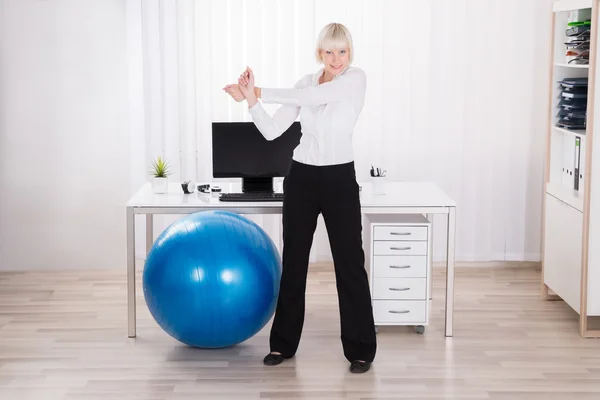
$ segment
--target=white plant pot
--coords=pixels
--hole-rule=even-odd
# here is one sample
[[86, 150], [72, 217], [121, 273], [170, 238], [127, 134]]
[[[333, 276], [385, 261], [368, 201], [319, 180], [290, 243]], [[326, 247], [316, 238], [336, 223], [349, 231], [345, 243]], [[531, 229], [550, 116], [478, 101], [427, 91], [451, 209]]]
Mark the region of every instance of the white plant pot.
[[168, 178], [164, 177], [154, 177], [152, 180], [152, 189], [153, 193], [167, 193], [168, 191]]

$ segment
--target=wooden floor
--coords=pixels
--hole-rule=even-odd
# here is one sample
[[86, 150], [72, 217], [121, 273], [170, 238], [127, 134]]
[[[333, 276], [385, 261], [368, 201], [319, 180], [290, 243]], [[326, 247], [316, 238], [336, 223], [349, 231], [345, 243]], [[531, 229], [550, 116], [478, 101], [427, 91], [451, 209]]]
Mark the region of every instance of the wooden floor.
[[378, 355], [371, 371], [363, 375], [350, 374], [340, 346], [338, 309], [331, 264], [311, 265], [307, 299], [307, 314], [303, 338], [297, 357], [278, 367], [266, 367], [260, 362], [268, 350], [268, 325], [257, 336], [231, 349], [212, 351], [192, 349], [179, 344], [160, 330], [148, 313], [138, 288], [138, 338], [127, 339], [125, 271], [95, 272], [36, 272], [0, 274], [0, 400], [105, 399], [312, 399], [522, 399], [567, 400], [600, 399], [600, 339], [581, 339], [578, 335], [575, 315], [563, 302], [543, 302], [539, 296], [539, 270], [531, 268], [458, 269], [456, 280], [455, 333], [454, 338], [445, 338], [443, 311], [444, 279], [443, 270], [435, 270], [433, 323], [419, 336], [410, 328], [381, 328], [378, 337]]

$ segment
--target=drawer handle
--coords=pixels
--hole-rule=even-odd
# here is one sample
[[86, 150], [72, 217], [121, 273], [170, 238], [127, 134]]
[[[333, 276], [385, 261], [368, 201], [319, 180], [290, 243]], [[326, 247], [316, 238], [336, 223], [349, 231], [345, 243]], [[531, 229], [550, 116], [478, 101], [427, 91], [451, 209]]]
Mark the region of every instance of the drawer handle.
[[399, 236], [404, 236], [411, 235], [411, 232], [392, 232], [389, 234]]
[[388, 267], [395, 269], [407, 269], [411, 267], [410, 265], [406, 265], [400, 266], [391, 265]]
[[391, 250], [409, 250], [412, 248], [409, 246], [407, 247], [390, 247]]
[[410, 310], [390, 310], [389, 313], [396, 314], [405, 314], [410, 313]]
[[411, 289], [409, 288], [389, 288], [390, 291], [408, 291]]

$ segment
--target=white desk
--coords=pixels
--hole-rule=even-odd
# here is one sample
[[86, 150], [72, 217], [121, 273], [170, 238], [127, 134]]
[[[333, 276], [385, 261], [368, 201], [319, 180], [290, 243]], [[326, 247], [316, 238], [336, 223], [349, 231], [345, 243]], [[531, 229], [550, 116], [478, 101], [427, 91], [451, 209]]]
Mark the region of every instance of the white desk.
[[[135, 215], [146, 214], [146, 252], [150, 250], [153, 244], [153, 214], [188, 214], [209, 210], [226, 210], [241, 214], [282, 214], [282, 202], [220, 202], [217, 197], [201, 193], [184, 194], [179, 184], [171, 184], [167, 194], [154, 194], [148, 182], [126, 203], [127, 231], [128, 332], [129, 337], [136, 337], [136, 292], [135, 269]], [[455, 255], [456, 203], [433, 183], [423, 182], [388, 182], [385, 195], [372, 195], [371, 183], [361, 183], [361, 214], [423, 214], [428, 216], [431, 222], [433, 214], [443, 214], [447, 216], [446, 271], [445, 328], [445, 335], [450, 338], [453, 334], [454, 278]], [[224, 191], [240, 191], [240, 186], [220, 184]]]

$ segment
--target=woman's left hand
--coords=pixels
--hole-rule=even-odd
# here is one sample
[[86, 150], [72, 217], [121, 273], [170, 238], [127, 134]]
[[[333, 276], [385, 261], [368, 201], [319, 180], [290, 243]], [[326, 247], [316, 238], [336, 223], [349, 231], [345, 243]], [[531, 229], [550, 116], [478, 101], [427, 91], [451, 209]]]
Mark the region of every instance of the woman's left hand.
[[238, 80], [238, 83], [247, 87], [249, 91], [254, 91], [255, 83], [254, 75], [252, 70], [248, 66], [247, 68], [240, 76]]
[[254, 79], [254, 75], [252, 70], [248, 67], [240, 76], [238, 80], [239, 85], [242, 92], [246, 98], [250, 107], [252, 107], [258, 100], [255, 92]]
[[253, 71], [249, 68], [248, 66], [245, 72], [247, 77], [247, 84], [248, 88], [250, 91], [254, 91], [255, 83], [255, 79]]

